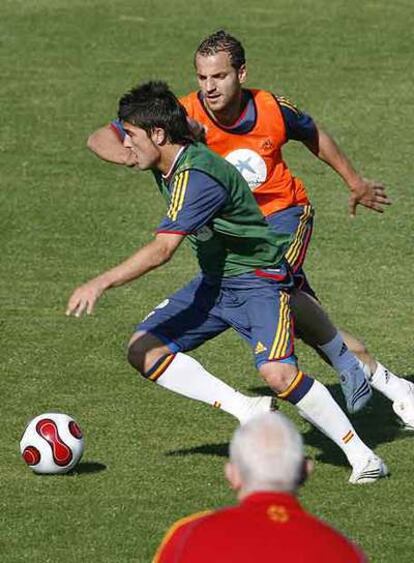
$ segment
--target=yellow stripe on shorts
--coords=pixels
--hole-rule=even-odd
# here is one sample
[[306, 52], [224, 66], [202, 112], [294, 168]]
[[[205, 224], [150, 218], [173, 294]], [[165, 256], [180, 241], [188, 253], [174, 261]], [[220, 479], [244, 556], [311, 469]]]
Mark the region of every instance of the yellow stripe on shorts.
[[302, 246], [307, 229], [307, 223], [312, 214], [312, 205], [306, 205], [300, 218], [299, 225], [296, 231], [295, 237], [287, 252], [286, 253], [285, 257], [289, 264], [293, 265], [299, 256], [302, 249]]
[[279, 320], [274, 341], [272, 345], [270, 354], [269, 355], [269, 359], [276, 359], [280, 357], [283, 357], [286, 350], [290, 334], [290, 316], [289, 301], [290, 299], [288, 294], [284, 292], [280, 292], [280, 297]]

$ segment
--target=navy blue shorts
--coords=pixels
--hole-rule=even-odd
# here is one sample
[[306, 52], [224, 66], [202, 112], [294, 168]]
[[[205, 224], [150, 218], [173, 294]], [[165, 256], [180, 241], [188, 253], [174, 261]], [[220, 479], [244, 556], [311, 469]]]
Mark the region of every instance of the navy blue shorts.
[[237, 331], [251, 346], [257, 367], [269, 361], [282, 361], [296, 363], [294, 352], [293, 323], [289, 305], [289, 292], [293, 287], [293, 279], [288, 267], [284, 266], [275, 270], [264, 270], [257, 274], [251, 273], [229, 278], [215, 278], [201, 274], [160, 304], [136, 327], [137, 331], [149, 332], [166, 344], [172, 353], [190, 351], [231, 327]]
[[275, 213], [266, 217], [267, 221], [273, 230], [278, 233], [287, 233], [293, 235], [292, 241], [285, 255], [286, 260], [289, 264], [294, 276], [295, 287], [307, 293], [313, 297], [317, 298], [315, 293], [308, 281], [302, 266], [305, 259], [313, 228], [313, 223], [314, 211], [311, 205], [291, 207]]

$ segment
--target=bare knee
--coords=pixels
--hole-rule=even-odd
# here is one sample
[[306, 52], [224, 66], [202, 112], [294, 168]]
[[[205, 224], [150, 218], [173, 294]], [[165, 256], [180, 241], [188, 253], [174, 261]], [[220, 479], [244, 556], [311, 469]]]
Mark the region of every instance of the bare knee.
[[158, 339], [150, 333], [138, 332], [131, 337], [128, 347], [127, 357], [128, 361], [137, 371], [143, 375], [163, 356], [170, 353], [167, 347]]
[[145, 362], [145, 350], [143, 345], [142, 338], [134, 338], [128, 345], [127, 357], [129, 364], [141, 373], [141, 374], [145, 373], [145, 368], [144, 370]]
[[260, 366], [259, 371], [264, 379], [271, 389], [272, 389], [277, 393], [283, 393], [290, 385], [292, 383], [298, 372], [297, 366], [292, 363], [284, 363], [276, 361], [274, 362], [268, 362]]

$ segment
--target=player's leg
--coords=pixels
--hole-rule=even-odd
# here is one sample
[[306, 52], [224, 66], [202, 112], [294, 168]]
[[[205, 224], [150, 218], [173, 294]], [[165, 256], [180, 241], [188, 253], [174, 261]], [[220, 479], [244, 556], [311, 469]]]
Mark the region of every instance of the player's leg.
[[[366, 388], [366, 377], [372, 387], [384, 395], [393, 402], [393, 408], [404, 424], [407, 429], [414, 430], [414, 385], [410, 382], [397, 376], [391, 372], [371, 356], [362, 342], [343, 330], [337, 331], [319, 302], [303, 291], [296, 291], [292, 293], [291, 305], [295, 315], [295, 327], [301, 338], [314, 349], [322, 352], [321, 356], [335, 369], [338, 374], [349, 412], [355, 412], [361, 409], [369, 399], [370, 395]], [[355, 359], [357, 355], [360, 362]]]
[[137, 331], [130, 340], [128, 351], [128, 360], [144, 377], [160, 386], [189, 398], [201, 401], [231, 414], [243, 422], [258, 412], [266, 412], [272, 409], [272, 397], [248, 397], [225, 383], [204, 369], [198, 361], [180, 350], [190, 350], [227, 329], [228, 325], [214, 314], [214, 301], [217, 296], [212, 288], [204, 285], [198, 278], [162, 303], [139, 325]]
[[329, 364], [337, 371], [346, 402], [348, 411], [352, 413], [359, 411], [364, 407], [371, 397], [372, 393], [367, 383], [364, 367], [347, 348], [337, 330], [333, 325], [319, 304], [302, 268], [313, 231], [313, 223], [314, 209], [309, 205], [292, 207], [275, 213], [266, 218], [273, 231], [280, 233], [291, 233], [292, 241], [285, 254], [285, 258], [289, 264], [294, 276], [295, 286], [298, 290], [292, 297], [292, 308], [295, 314], [295, 334], [311, 347]]
[[249, 397], [241, 393], [207, 371], [199, 362], [189, 355], [180, 352], [172, 353], [170, 347], [164, 344], [154, 335], [140, 331], [134, 334], [130, 341], [128, 353], [128, 360], [144, 377], [162, 387], [191, 399], [201, 401], [235, 416], [241, 422], [260, 412], [269, 412], [272, 407], [271, 397]]
[[340, 332], [349, 350], [359, 358], [363, 363], [369, 367], [370, 373], [373, 373], [377, 367], [377, 363], [375, 359], [369, 352], [364, 342], [354, 336], [346, 330], [340, 329]]
[[277, 394], [278, 398], [289, 402], [297, 408], [301, 416], [307, 420], [332, 440], [341, 448], [352, 467], [352, 473], [349, 479], [351, 483], [365, 483], [374, 481], [389, 474], [384, 463], [359, 437], [348, 418], [335, 401], [325, 386], [317, 380], [302, 372], [293, 364], [287, 364], [283, 362], [273, 361], [262, 364], [259, 368], [260, 373], [268, 384]]
[[[352, 368], [343, 367], [343, 360], [347, 361], [347, 357], [343, 355], [343, 341], [351, 354], [356, 355], [364, 365], [368, 366], [370, 371], [369, 380], [372, 387], [384, 395], [392, 401], [394, 410], [401, 419], [406, 427], [414, 430], [414, 385], [406, 380], [397, 376], [375, 359], [367, 349], [363, 342], [345, 331], [338, 335], [336, 329], [331, 334], [332, 338], [327, 340], [326, 330], [329, 334], [329, 325], [334, 328], [325, 314], [317, 312], [317, 303], [306, 304], [292, 303], [297, 318], [296, 325], [300, 336], [306, 344], [314, 348], [325, 361], [333, 366], [338, 373], [348, 408], [352, 406], [354, 396], [358, 394], [358, 390], [364, 388], [365, 375], [361, 366]], [[294, 274], [296, 287], [314, 298], [316, 296], [302, 269], [312, 234], [314, 211], [310, 205], [292, 207], [275, 213], [265, 218], [275, 232], [292, 234], [292, 242], [286, 253], [286, 257]], [[307, 318], [316, 320], [310, 330], [300, 329], [300, 321], [305, 322]], [[319, 330], [318, 338], [315, 338], [314, 330]], [[306, 307], [301, 314], [300, 307]]]
[[371, 386], [386, 397], [392, 402], [394, 411], [402, 421], [406, 429], [410, 430], [414, 430], [414, 383], [396, 375], [374, 358], [369, 352], [362, 341], [359, 340], [347, 332], [341, 329], [341, 333], [349, 349], [370, 367], [369, 381]]
[[267, 281], [266, 286], [259, 290], [253, 288], [249, 297], [247, 290], [241, 293], [239, 303], [229, 303], [225, 316], [238, 332], [249, 340], [254, 352], [256, 364], [263, 378], [280, 399], [286, 400], [295, 406], [301, 415], [330, 438], [342, 449], [353, 469], [350, 481], [360, 483], [373, 481], [386, 474], [387, 470], [382, 461], [362, 442], [349, 420], [323, 384], [298, 370], [293, 348], [293, 325], [289, 302], [290, 297], [287, 292], [278, 290], [278, 284]]
[[335, 369], [339, 376], [340, 384], [346, 400], [347, 410], [352, 413], [357, 412], [363, 408], [373, 395], [367, 381], [367, 376], [369, 372], [349, 350], [340, 334], [318, 301], [305, 292], [295, 289], [291, 294], [291, 307], [295, 317], [295, 330], [305, 342], [321, 353], [322, 357]]

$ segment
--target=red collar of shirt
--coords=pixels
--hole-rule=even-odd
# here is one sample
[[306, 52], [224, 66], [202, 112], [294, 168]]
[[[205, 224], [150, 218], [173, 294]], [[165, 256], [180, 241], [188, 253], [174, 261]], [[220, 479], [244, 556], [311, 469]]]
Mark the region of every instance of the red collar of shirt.
[[263, 491], [252, 493], [245, 497], [240, 503], [241, 506], [260, 504], [274, 504], [282, 505], [288, 508], [295, 508], [301, 510], [303, 510], [298, 500], [293, 494], [281, 492]]

